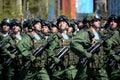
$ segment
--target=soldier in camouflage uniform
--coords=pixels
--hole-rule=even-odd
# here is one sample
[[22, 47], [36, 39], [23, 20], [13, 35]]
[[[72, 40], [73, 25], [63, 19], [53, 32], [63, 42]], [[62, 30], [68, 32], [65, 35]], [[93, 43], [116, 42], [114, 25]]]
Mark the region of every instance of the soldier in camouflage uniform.
[[34, 44], [34, 48], [36, 48], [39, 44], [40, 46], [41, 42], [44, 38], [44, 36], [42, 32], [42, 23], [41, 25], [42, 19], [38, 17], [35, 18], [30, 20], [27, 20], [28, 23], [24, 26], [28, 26], [28, 30], [27, 34], [29, 35], [32, 40]]
[[88, 30], [88, 28], [84, 23], [84, 26], [73, 38], [70, 44], [70, 47], [73, 52], [79, 56], [79, 60], [80, 59], [78, 64], [77, 65], [78, 70], [76, 76], [74, 80], [87, 80], [88, 75], [87, 72], [87, 66], [84, 66], [81, 60], [85, 57], [86, 58], [90, 58], [91, 56], [91, 54], [85, 50], [90, 46], [91, 42], [91, 40], [93, 37], [92, 33]]
[[[1, 51], [0, 58], [1, 56], [0, 64], [1, 62], [0, 67], [0, 72], [1, 70], [0, 75], [1, 77], [1, 74], [3, 78], [7, 80], [11, 80], [14, 75], [14, 69], [10, 64], [9, 68], [5, 63], [8, 58], [14, 59], [15, 57], [15, 55], [10, 52], [11, 51], [7, 49], [10, 47], [13, 47], [15, 45], [10, 35], [11, 21], [12, 20], [5, 18], [7, 19], [3, 19], [1, 23], [1, 27], [0, 38], [0, 42], [3, 43], [3, 42], [6, 44], [4, 44], [0, 47]], [[3, 67], [3, 71], [1, 71], [2, 69]]]
[[[111, 15], [108, 20], [108, 23], [109, 25], [106, 30], [103, 31], [104, 35], [111, 33], [114, 33], [112, 37], [105, 42], [105, 44], [104, 49], [107, 55], [108, 61], [107, 65], [109, 66], [106, 67], [109, 77], [110, 80], [118, 80], [120, 77], [120, 63], [119, 65], [120, 58], [120, 54], [119, 56], [117, 52], [119, 51], [120, 47], [120, 37], [118, 29], [119, 28], [118, 25], [118, 20], [116, 15]], [[114, 61], [115, 59], [115, 62], [112, 63], [112, 61]], [[116, 63], [115, 65], [113, 64]]]
[[[51, 22], [51, 26], [50, 29], [51, 29], [51, 35], [53, 37], [53, 41], [49, 44], [49, 48], [47, 50], [48, 61], [47, 62], [48, 62], [47, 67], [51, 80], [54, 80], [54, 78], [56, 79], [56, 77], [55, 78], [53, 74], [54, 74], [54, 72], [58, 71], [59, 70], [57, 65], [57, 69], [55, 68], [55, 70], [52, 71], [52, 68], [50, 68], [51, 67], [52, 63], [56, 63], [57, 64], [59, 62], [59, 59], [56, 57], [57, 53], [59, 52], [60, 48], [62, 48], [61, 42], [62, 41], [61, 38], [63, 37], [61, 35], [58, 28], [57, 23], [56, 21], [53, 21]], [[56, 73], [55, 74], [56, 74]]]
[[[92, 73], [91, 72], [95, 74], [90, 74], [89, 78], [92, 78], [98, 80], [108, 80], [108, 76], [105, 67], [104, 69], [105, 62], [104, 64], [105, 60], [105, 52], [103, 50], [103, 46], [101, 46], [92, 56], [93, 61], [92, 59], [89, 63], [89, 69], [90, 67], [89, 71], [91, 71], [88, 73]], [[94, 17], [93, 15], [92, 23], [90, 23], [91, 27], [90, 25], [90, 30], [93, 32], [94, 36], [94, 38], [92, 40], [92, 44], [99, 42], [102, 38], [102, 32], [100, 23], [101, 17], [97, 15], [95, 15]]]
[[[39, 80], [50, 80], [50, 78], [46, 69], [47, 62], [47, 58], [48, 54], [47, 56], [47, 50], [49, 46], [49, 42], [47, 45], [48, 46], [45, 46], [42, 52], [40, 53], [43, 53], [39, 56], [38, 61], [39, 59], [39, 67], [37, 75], [36, 73], [36, 78], [34, 79]], [[42, 30], [43, 38], [41, 42], [42, 42], [42, 45], [45, 44], [50, 37], [51, 36], [50, 29], [50, 23], [46, 20], [42, 20]]]
[[21, 22], [17, 19], [13, 19], [11, 23], [12, 27], [12, 39], [13, 39], [15, 43], [17, 48], [18, 48], [19, 52], [18, 56], [17, 54], [18, 57], [16, 65], [16, 70], [15, 68], [16, 74], [15, 78], [22, 80], [23, 80], [23, 75], [24, 76], [26, 76], [25, 79], [24, 80], [29, 80], [27, 79], [32, 80], [31, 77], [32, 76], [27, 75], [27, 76], [22, 72], [24, 70], [21, 70], [22, 66], [23, 66], [24, 62], [28, 61], [26, 60], [34, 61], [35, 57], [32, 55], [32, 51], [31, 50], [33, 46], [33, 43], [30, 37], [29, 36], [24, 34], [24, 35], [20, 32], [22, 32], [22, 27]]
[[[60, 62], [61, 63], [57, 63], [60, 65], [60, 69], [58, 70], [54, 73], [53, 72], [53, 76], [59, 79], [63, 79], [64, 80], [65, 79], [70, 80], [74, 79], [76, 72], [77, 71], [75, 67], [75, 61], [76, 57], [75, 59], [76, 56], [70, 51], [68, 51], [66, 55], [64, 55]], [[60, 18], [57, 19], [58, 23], [57, 21], [58, 27], [59, 28], [62, 38], [61, 37], [62, 43], [62, 48], [60, 50], [66, 46], [70, 47], [69, 46], [69, 42], [71, 41], [70, 36], [72, 38], [71, 34], [69, 37], [68, 33], [68, 29], [69, 25], [68, 18], [66, 16], [62, 15], [58, 17]]]
[[[34, 43], [33, 52], [35, 52], [35, 51], [38, 47], [43, 45], [46, 41], [44, 35], [42, 31], [42, 19], [39, 17], [35, 17], [37, 18], [32, 19], [28, 22], [29, 30], [27, 34], [29, 35], [33, 42]], [[31, 79], [40, 80], [44, 80], [42, 79], [49, 80], [49, 77], [45, 68], [46, 54], [47, 53], [42, 53], [45, 51], [41, 51], [40, 53], [39, 51], [40, 55], [34, 57], [36, 57], [36, 58], [32, 64], [30, 74], [32, 73], [33, 78]]]
[[51, 30], [50, 32], [51, 27], [50, 29], [51, 25], [50, 22], [47, 20], [43, 20], [42, 23], [42, 31], [44, 35], [44, 38], [47, 40], [51, 35]]
[[59, 32], [58, 25], [57, 27], [57, 22], [56, 21], [52, 21], [51, 24], [51, 29], [50, 27], [51, 31], [51, 36], [55, 37], [54, 38], [54, 39], [50, 44], [50, 46], [47, 51], [48, 53], [48, 57], [54, 58], [55, 54], [56, 52], [57, 54], [59, 50], [55, 50], [55, 48], [59, 49], [61, 46], [61, 37], [62, 37], [60, 33]]
[[[74, 37], [72, 42], [71, 43], [71, 47], [72, 51], [73, 51], [80, 56], [80, 60], [81, 64], [80, 62], [78, 69], [79, 67], [78, 75], [77, 73], [76, 80], [82, 80], [80, 79], [85, 80], [89, 79], [102, 80], [108, 80], [108, 77], [105, 69], [103, 67], [104, 63], [103, 59], [104, 61], [104, 53], [101, 51], [103, 51], [101, 47], [100, 47], [99, 51], [95, 52], [93, 55], [88, 52], [87, 51], [87, 47], [88, 49], [91, 45], [92, 44], [93, 44], [99, 41], [101, 37], [100, 36], [100, 19], [94, 16], [93, 16], [90, 23], [89, 24], [89, 30], [85, 31], [83, 31], [84, 29], [82, 30]], [[82, 57], [90, 58], [89, 63], [88, 61], [86, 66], [85, 67], [82, 63], [81, 65], [83, 59], [85, 59]], [[86, 25], [88, 25], [87, 23]]]

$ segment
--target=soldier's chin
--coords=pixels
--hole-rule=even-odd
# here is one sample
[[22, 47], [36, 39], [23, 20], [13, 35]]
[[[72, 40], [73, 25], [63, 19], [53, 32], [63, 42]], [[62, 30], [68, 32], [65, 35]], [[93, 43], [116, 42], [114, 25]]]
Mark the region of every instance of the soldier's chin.
[[10, 29], [5, 29], [4, 32], [8, 32], [9, 30]]

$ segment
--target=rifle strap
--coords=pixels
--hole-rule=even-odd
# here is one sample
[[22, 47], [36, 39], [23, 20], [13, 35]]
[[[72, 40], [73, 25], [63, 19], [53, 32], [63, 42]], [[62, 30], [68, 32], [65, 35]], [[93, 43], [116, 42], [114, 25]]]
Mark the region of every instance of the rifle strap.
[[15, 44], [18, 44], [19, 40], [17, 38], [15, 41]]
[[96, 42], [95, 38], [92, 38], [92, 44], [96, 43]]

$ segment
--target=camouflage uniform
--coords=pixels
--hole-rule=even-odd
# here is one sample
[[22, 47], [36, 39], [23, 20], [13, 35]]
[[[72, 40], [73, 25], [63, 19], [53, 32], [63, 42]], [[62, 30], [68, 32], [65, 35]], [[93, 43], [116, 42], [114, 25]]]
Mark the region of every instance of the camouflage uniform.
[[[90, 46], [91, 42], [92, 41], [88, 38], [90, 38], [88, 32], [86, 31], [81, 30], [81, 31], [76, 34], [73, 38], [70, 44], [70, 47], [73, 52], [77, 55], [79, 56], [80, 60], [85, 57], [90, 58], [91, 56], [92, 55], [85, 50]], [[80, 61], [77, 66], [78, 70], [77, 74], [75, 78], [75, 80], [87, 80], [88, 75], [87, 72], [87, 66], [83, 66], [83, 65]]]
[[[30, 79], [32, 80], [31, 75], [29, 78], [28, 75], [29, 77], [28, 73], [26, 76], [26, 72], [28, 72], [30, 71], [25, 71], [27, 70], [23, 69], [24, 65], [25, 62], [29, 60], [32, 61], [36, 58], [32, 55], [32, 51], [33, 43], [30, 37], [27, 35], [26, 34], [22, 35], [21, 30], [22, 32], [21, 22], [19, 20], [15, 19], [13, 19], [11, 24], [12, 24], [13, 33], [12, 34], [12, 38], [14, 41], [19, 52], [19, 54], [17, 56], [17, 61], [15, 65], [16, 65], [15, 68], [16, 76], [15, 74], [15, 79], [26, 80], [27, 77], [27, 80]], [[25, 79], [24, 77], [25, 75]]]
[[[101, 47], [96, 51], [92, 54], [91, 55], [88, 51], [87, 53], [87, 49], [92, 45], [90, 44], [94, 44], [94, 40], [96, 44], [97, 41], [98, 43], [101, 37], [100, 36], [100, 32], [96, 30], [98, 29], [99, 31], [98, 25], [94, 25], [99, 23], [99, 19], [95, 17], [93, 17], [89, 24], [90, 30], [86, 31], [82, 31], [82, 30], [74, 37], [73, 38], [71, 45], [71, 49], [77, 54], [80, 56], [80, 60], [81, 63], [82, 61], [84, 58], [83, 57], [91, 58], [88, 60], [90, 61], [88, 61], [86, 66], [84, 66], [84, 65], [80, 63], [79, 65], [78, 72], [77, 77], [76, 75], [76, 80], [80, 79], [81, 80], [81, 79], [84, 80], [88, 79], [103, 80], [108, 80], [108, 78], [105, 68], [103, 67], [104, 65], [104, 55], [105, 55], [103, 51], [102, 47]], [[82, 60], [81, 58], [83, 58]]]
[[1, 74], [3, 78], [7, 80], [11, 80], [14, 75], [14, 71], [13, 64], [8, 67], [5, 63], [9, 58], [14, 59], [15, 57], [15, 55], [11, 53], [9, 49], [7, 48], [12, 47], [14, 47], [15, 43], [14, 45], [14, 42], [11, 37], [9, 33], [9, 29], [8, 31], [6, 31], [2, 28], [6, 26], [10, 28], [10, 19], [3, 19], [3, 21], [1, 23], [2, 31], [0, 33], [0, 41], [1, 43], [5, 41], [5, 44], [2, 46], [1, 46], [0, 50], [1, 48], [1, 54], [0, 55], [1, 59], [0, 62], [1, 62], [0, 66], [1, 64], [0, 69], [2, 70], [0, 74], [0, 76]]
[[[77, 63], [77, 59], [78, 59], [74, 53], [73, 53], [69, 50], [62, 58], [60, 62], [58, 63], [59, 67], [53, 74], [54, 77], [56, 77], [55, 80], [58, 79], [62, 79], [62, 80], [66, 79], [69, 80], [73, 80], [76, 74], [77, 70], [75, 64]], [[61, 26], [62, 21], [63, 23], [66, 22], [68, 26], [69, 21], [68, 23], [68, 21], [67, 17], [63, 15], [62, 15], [60, 16], [59, 17], [57, 21], [58, 21], [58, 25], [60, 26], [58, 26], [60, 30], [60, 35], [62, 36], [61, 39], [61, 49], [60, 47], [59, 51], [65, 47], [68, 46], [69, 48], [69, 44], [70, 42], [72, 37], [72, 33], [71, 35], [72, 32], [71, 31], [69, 35], [68, 37], [67, 29], [68, 27], [63, 26], [66, 24], [62, 25]], [[69, 38], [70, 36], [71, 38]]]
[[[12, 67], [13, 65], [11, 65], [8, 68], [5, 63], [7, 59], [11, 58], [14, 59], [14, 55], [8, 49], [11, 46], [14, 46], [14, 43], [11, 37], [10, 37], [10, 35], [9, 35], [3, 38], [3, 41], [5, 41], [5, 40], [9, 40], [9, 42], [6, 43], [1, 49], [2, 50], [1, 59], [3, 59], [2, 63], [5, 65], [3, 66], [4, 67], [3, 74], [4, 76], [3, 77], [7, 78], [8, 80], [11, 80], [14, 75], [14, 68]], [[5, 77], [5, 74], [6, 74], [6, 77]], [[9, 39], [10, 39], [10, 40]], [[2, 67], [1, 67], [2, 68]], [[7, 72], [7, 73], [6, 73]]]
[[[109, 77], [110, 80], [118, 80], [120, 77], [120, 66], [119, 62], [120, 60], [120, 56], [116, 53], [119, 51], [120, 47], [120, 42], [119, 38], [120, 40], [120, 35], [118, 29], [117, 23], [118, 23], [117, 17], [114, 15], [112, 15], [110, 16], [108, 21], [110, 26], [105, 30], [103, 31], [104, 35], [111, 33], [113, 33], [113, 36], [105, 42], [104, 49], [107, 55], [108, 62], [107, 63], [107, 67], [106, 67]], [[116, 63], [116, 65], [111, 65], [111, 61], [115, 61], [113, 60], [117, 61], [112, 64]]]
[[[49, 43], [46, 42], [48, 42], [47, 39], [48, 41], [51, 36], [51, 32], [50, 34], [49, 29], [50, 25], [49, 22], [45, 20], [45, 22], [43, 19], [42, 24], [42, 28], [45, 28], [42, 30], [43, 39], [39, 42], [42, 42], [42, 46], [43, 45], [47, 43], [47, 47], [46, 45], [41, 53], [42, 53], [38, 58], [39, 61], [38, 65], [39, 63], [38, 69], [38, 73], [37, 71], [36, 78], [34, 79], [39, 80], [45, 80], [43, 79], [48, 80], [50, 80], [50, 77], [47, 70], [46, 71], [47, 59], [48, 55], [47, 54], [47, 50], [49, 46]], [[47, 32], [44, 32], [44, 29], [46, 29], [46, 27], [48, 31], [45, 30]]]

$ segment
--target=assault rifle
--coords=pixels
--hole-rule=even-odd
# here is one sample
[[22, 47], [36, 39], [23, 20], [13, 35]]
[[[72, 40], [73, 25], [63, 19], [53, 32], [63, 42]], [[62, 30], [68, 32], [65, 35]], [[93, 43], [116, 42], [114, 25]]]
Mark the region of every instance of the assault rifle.
[[[11, 46], [7, 49], [11, 52], [10, 53], [15, 55], [19, 53], [18, 49], [14, 47]], [[6, 60], [5, 64], [9, 67], [13, 61], [14, 60], [10, 58]]]
[[[70, 48], [70, 46], [64, 46], [55, 57], [61, 60], [63, 57], [63, 56], [67, 54]], [[50, 65], [49, 69], [53, 72], [54, 71], [56, 67], [56, 63], [54, 62]]]
[[[94, 44], [89, 48], [87, 50], [90, 54], [94, 54], [96, 50], [98, 50], [102, 45], [105, 41], [112, 37], [114, 33], [112, 32], [108, 34], [104, 37], [98, 42]], [[83, 65], [84, 68], [87, 64], [88, 62], [88, 59], [85, 57], [83, 58], [82, 58], [81, 62]]]
[[[48, 45], [48, 44], [54, 40], [54, 37], [55, 33], [53, 36], [47, 39], [46, 43], [43, 44], [39, 46], [34, 50], [33, 55], [34, 56], [36, 57], [42, 54], [42, 52]], [[24, 67], [27, 71], [31, 65], [31, 61], [27, 61], [24, 66]]]
[[[119, 61], [118, 60], [117, 62], [113, 56], [111, 57], [110, 58], [108, 62], [109, 67], [113, 70], [117, 65]], [[118, 50], [115, 54], [115, 55], [120, 57], [120, 50]]]

